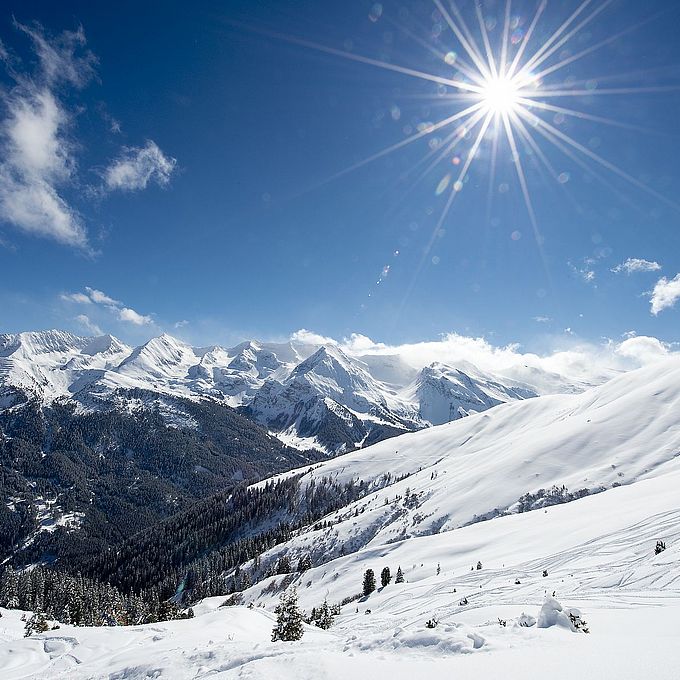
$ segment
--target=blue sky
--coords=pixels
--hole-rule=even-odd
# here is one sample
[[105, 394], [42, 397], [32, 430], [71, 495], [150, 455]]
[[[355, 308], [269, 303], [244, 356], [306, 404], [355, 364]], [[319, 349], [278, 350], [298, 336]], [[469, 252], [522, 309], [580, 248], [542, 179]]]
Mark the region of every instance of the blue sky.
[[[421, 2], [260, 2], [147, 3], [7, 2], [0, 17], [3, 62], [0, 179], [0, 324], [4, 332], [57, 326], [79, 332], [110, 332], [135, 343], [165, 330], [196, 343], [233, 343], [245, 337], [282, 338], [303, 327], [336, 339], [358, 333], [389, 344], [413, 342], [453, 332], [502, 345], [516, 341], [535, 351], [575, 338], [598, 342], [631, 332], [677, 342], [680, 289], [680, 197], [679, 46], [674, 31], [680, 16], [675, 2], [612, 1], [543, 64], [555, 64], [624, 31], [623, 35], [546, 77], [543, 85], [586, 93], [551, 101], [622, 125], [542, 111], [546, 122], [620, 170], [619, 175], [577, 150], [580, 166], [534, 130], [537, 145], [559, 181], [527, 145], [517, 145], [536, 221], [533, 227], [507, 140], [501, 133], [494, 176], [491, 182], [492, 122], [443, 221], [442, 214], [479, 126], [448, 154], [437, 131], [343, 175], [338, 173], [467, 106], [449, 97], [456, 88], [323, 51], [306, 42], [453, 80], [466, 50], [433, 3]], [[580, 4], [554, 0], [547, 5], [525, 50], [528, 58]], [[499, 46], [505, 3], [487, 2], [484, 14], [491, 43]], [[538, 3], [516, 1], [510, 19], [520, 41], [530, 24]], [[459, 2], [464, 19], [476, 27], [472, 2]], [[432, 150], [442, 160], [426, 173], [421, 159]], [[586, 6], [572, 27], [603, 3]], [[457, 53], [453, 66], [442, 56]], [[587, 94], [611, 88], [620, 93]]]

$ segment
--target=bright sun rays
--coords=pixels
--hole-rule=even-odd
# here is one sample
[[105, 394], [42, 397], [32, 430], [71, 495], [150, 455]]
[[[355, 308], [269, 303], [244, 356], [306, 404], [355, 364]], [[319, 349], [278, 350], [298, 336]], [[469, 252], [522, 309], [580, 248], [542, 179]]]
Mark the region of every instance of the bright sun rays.
[[[511, 0], [500, 1], [500, 16], [486, 17], [481, 1], [465, 2], [465, 17], [455, 0], [432, 0], [439, 21], [451, 30], [437, 45], [418, 35], [417, 27], [395, 22], [400, 30], [437, 56], [441, 67], [434, 72], [405, 66], [270, 31], [262, 33], [335, 56], [435, 84], [439, 91], [432, 99], [445, 113], [444, 117], [420, 125], [402, 139], [333, 175], [332, 180], [422, 140], [429, 140], [429, 151], [408, 173], [418, 170], [414, 186], [441, 165], [446, 171], [435, 192], [446, 198], [418, 269], [422, 268], [456, 199], [465, 188], [472, 168], [479, 162], [488, 163], [489, 188], [486, 201], [490, 204], [499, 160], [509, 160], [516, 178], [516, 189], [522, 200], [540, 250], [542, 239], [532, 200], [532, 173], [527, 172], [530, 157], [533, 169], [559, 186], [569, 174], [556, 170], [551, 158], [556, 152], [627, 202], [631, 200], [616, 184], [621, 181], [680, 211], [680, 205], [598, 153], [590, 144], [569, 134], [560, 122], [570, 118], [642, 132], [641, 128], [570, 106], [569, 99], [582, 103], [597, 98], [678, 91], [679, 85], [623, 87], [602, 85], [621, 77], [598, 78], [597, 74], [583, 73], [583, 79], [565, 78], [565, 68], [623, 38], [659, 16], [658, 14], [618, 31], [604, 33], [603, 39], [594, 40], [591, 26], [612, 4], [614, 0], [583, 0], [559, 21], [548, 10], [548, 0], [541, 0], [530, 16], [514, 15]], [[448, 45], [448, 52], [441, 52], [441, 45]]]
[[483, 84], [480, 96], [486, 112], [499, 115], [508, 115], [514, 112], [516, 108], [520, 105], [520, 90], [518, 82], [513, 78], [503, 75], [491, 78]]

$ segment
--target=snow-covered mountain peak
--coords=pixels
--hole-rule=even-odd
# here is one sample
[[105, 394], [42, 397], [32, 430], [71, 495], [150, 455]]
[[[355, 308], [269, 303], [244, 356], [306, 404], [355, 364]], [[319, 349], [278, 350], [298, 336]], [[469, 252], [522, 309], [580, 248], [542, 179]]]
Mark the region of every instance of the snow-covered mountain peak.
[[189, 367], [197, 363], [199, 359], [191, 346], [167, 334], [162, 334], [135, 349], [120, 365], [117, 370], [120, 374], [137, 375], [144, 374], [158, 378], [165, 377], [177, 378], [186, 376]]
[[536, 393], [527, 386], [515, 381], [502, 379], [485, 373], [469, 362], [462, 362], [454, 368], [437, 361], [422, 369], [415, 380], [405, 393], [418, 402], [420, 417], [432, 424], [440, 424], [481, 411], [506, 402], [535, 397]]
[[250, 341], [237, 346], [231, 351], [236, 354], [229, 364], [229, 368], [233, 370], [243, 372], [255, 377], [265, 379], [284, 364], [277, 357], [273, 351], [263, 348], [260, 344], [253, 341]]
[[91, 338], [87, 338], [87, 342], [81, 350], [83, 354], [93, 356], [99, 354], [107, 354], [111, 355], [130, 352], [131, 348], [127, 345], [123, 343], [114, 336], [107, 334], [108, 335], [99, 336]]
[[348, 372], [352, 371], [352, 360], [341, 350], [337, 346], [328, 344], [322, 346], [313, 354], [303, 361], [295, 368], [294, 373], [300, 375], [313, 371], [318, 373], [328, 374], [340, 371]]
[[89, 338], [84, 338], [65, 331], [55, 330], [47, 330], [45, 331], [33, 331], [0, 335], [0, 356], [8, 356], [18, 351], [27, 357], [52, 353], [67, 352], [80, 349], [86, 344]]

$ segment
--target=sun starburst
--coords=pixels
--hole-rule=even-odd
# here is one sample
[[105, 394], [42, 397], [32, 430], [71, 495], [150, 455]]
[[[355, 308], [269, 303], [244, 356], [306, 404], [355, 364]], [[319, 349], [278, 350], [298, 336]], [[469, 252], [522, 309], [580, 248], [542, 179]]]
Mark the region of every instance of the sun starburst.
[[[591, 42], [588, 26], [609, 8], [614, 0], [581, 0], [552, 33], [544, 31], [548, 0], [542, 0], [519, 31], [510, 0], [505, 0], [494, 45], [481, 2], [474, 2], [474, 11], [467, 21], [455, 0], [432, 0], [438, 14], [435, 20], [448, 26], [448, 50], [439, 55], [446, 70], [435, 73], [413, 68], [269, 31], [261, 31], [267, 35], [356, 62], [435, 84], [439, 88], [438, 103], [450, 106], [443, 119], [423, 125], [403, 139], [370, 155], [337, 173], [326, 181], [339, 177], [426, 138], [436, 141], [414, 169], [427, 165], [416, 182], [421, 180], [442, 162], [450, 169], [452, 159], [457, 173], [437, 182], [437, 195], [448, 194], [414, 277], [415, 281], [457, 197], [465, 187], [471, 169], [485, 144], [489, 145], [490, 172], [489, 185], [491, 189], [502, 144], [507, 150], [539, 249], [542, 239], [532, 200], [529, 176], [524, 166], [527, 152], [548, 176], [562, 184], [565, 173], [557, 173], [546, 152], [552, 148], [590, 174], [595, 180], [621, 194], [611, 181], [615, 178], [680, 211], [679, 205], [566, 132], [556, 119], [574, 118], [604, 125], [640, 130], [636, 126], [552, 102], [572, 99], [658, 93], [680, 89], [678, 85], [626, 87], [602, 87], [595, 77], [577, 81], [551, 80], [562, 70], [638, 29], [657, 15], [608, 35], [602, 40]], [[410, 26], [399, 25], [400, 31], [415, 39], [431, 52], [438, 53], [438, 48], [419, 36]], [[538, 41], [538, 33], [548, 36]]]

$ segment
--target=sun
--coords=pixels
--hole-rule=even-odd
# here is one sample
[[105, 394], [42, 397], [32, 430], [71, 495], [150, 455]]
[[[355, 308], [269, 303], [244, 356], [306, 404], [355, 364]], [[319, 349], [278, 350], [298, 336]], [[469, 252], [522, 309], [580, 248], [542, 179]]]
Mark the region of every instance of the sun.
[[487, 113], [499, 115], [507, 115], [515, 111], [520, 104], [520, 91], [519, 84], [515, 78], [510, 78], [506, 76], [497, 76], [486, 79], [483, 83], [480, 89], [480, 98]]

